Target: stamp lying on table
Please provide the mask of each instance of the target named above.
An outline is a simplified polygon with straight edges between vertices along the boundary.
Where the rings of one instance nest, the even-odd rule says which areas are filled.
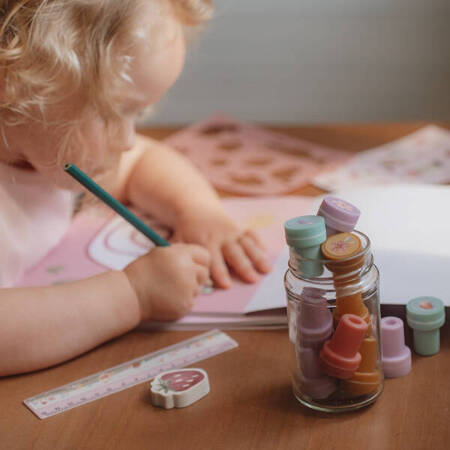
[[[197,401],[209,393],[210,389],[208,377],[207,373],[203,370],[198,368],[190,368],[167,371],[162,373],[155,378],[150,384],[152,402],[154,406],[159,406],[168,409],[175,407],[180,408],[188,406]]]

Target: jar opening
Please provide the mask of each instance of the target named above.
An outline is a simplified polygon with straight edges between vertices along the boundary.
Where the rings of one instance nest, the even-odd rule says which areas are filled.
[[[311,251],[306,252],[302,249],[298,249],[294,247],[289,247],[290,252],[290,256],[288,264],[291,271],[298,277],[309,280],[314,280],[320,283],[331,281],[338,287],[342,284],[342,288],[350,282],[355,281],[371,268],[373,264],[370,239],[363,233],[354,229],[353,233],[358,236],[361,242],[362,250],[356,254],[349,257],[336,260],[327,259],[322,257],[313,257],[316,255],[321,256],[320,248],[316,249],[315,255]]]

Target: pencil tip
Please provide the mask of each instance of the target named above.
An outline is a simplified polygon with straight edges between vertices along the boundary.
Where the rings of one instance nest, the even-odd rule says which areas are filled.
[[[71,164],[70,163],[66,163],[64,166],[64,170],[67,171],[71,166]]]

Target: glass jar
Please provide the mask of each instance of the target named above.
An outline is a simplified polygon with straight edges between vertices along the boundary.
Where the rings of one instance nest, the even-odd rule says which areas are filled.
[[[290,350],[290,367],[294,395],[304,405],[313,409],[328,412],[335,412],[355,410],[374,402],[383,390],[383,375],[381,359],[379,285],[379,272],[373,261],[369,238],[362,233],[355,231],[351,233],[361,240],[362,250],[353,256],[338,260],[310,258],[303,252],[290,246],[289,268],[285,275],[284,282],[287,296]]]

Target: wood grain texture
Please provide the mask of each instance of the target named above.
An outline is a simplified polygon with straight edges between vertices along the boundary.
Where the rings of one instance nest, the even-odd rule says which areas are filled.
[[[286,450],[347,449],[368,450],[445,450],[450,441],[450,323],[448,319],[441,331],[441,352],[433,357],[421,357],[413,354],[413,371],[406,377],[387,380],[381,397],[371,406],[357,412],[334,415],[313,412],[300,405],[292,395],[287,365],[289,345],[287,331],[236,331],[227,333],[239,343],[240,347],[196,364],[209,373],[211,393],[187,409],[168,410],[152,407],[148,382],[44,420],[37,419],[22,403],[24,399],[199,334],[195,332],[150,332],[135,331],[103,345],[80,357],[59,366],[29,374],[0,379],[0,396],[2,407],[0,415],[0,450],[17,449],[150,449],[177,450],[181,449]],[[397,138],[418,128],[421,124],[380,124],[373,125],[302,127],[285,129],[285,132],[323,144],[357,151]],[[382,315],[396,315],[404,318],[404,307],[382,307]],[[146,132],[158,139],[168,135],[171,130],[156,130]],[[405,326],[407,345],[412,345],[411,331]],[[303,191],[312,195],[314,191]]]

